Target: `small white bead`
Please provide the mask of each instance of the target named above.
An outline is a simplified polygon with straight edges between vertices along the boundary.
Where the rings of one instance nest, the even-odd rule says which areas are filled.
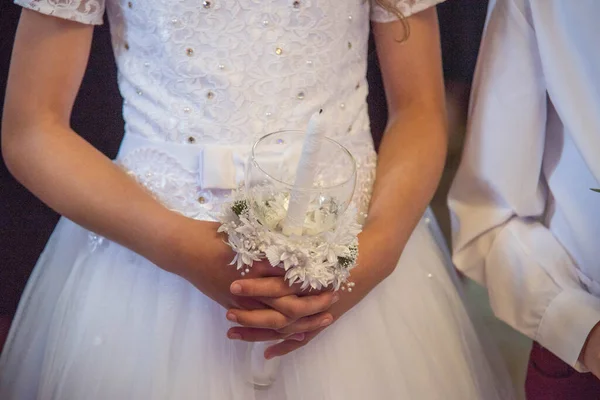
[[[428,274],[428,278],[432,278],[433,275],[430,273]]]

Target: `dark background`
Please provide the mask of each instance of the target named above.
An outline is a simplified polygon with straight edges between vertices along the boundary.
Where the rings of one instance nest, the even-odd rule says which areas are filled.
[[[44,205],[13,179],[0,159],[0,350],[23,289],[31,271],[58,219],[58,215]],[[449,160],[447,175],[451,175],[458,158],[469,90],[487,6],[487,0],[450,0],[438,6],[451,131]],[[96,28],[88,68],[72,114],[72,125],[74,130],[110,157],[115,157],[123,132],[123,122],[121,114],[122,101],[117,88],[116,68],[110,43],[108,24]],[[0,120],[13,41],[20,13],[20,7],[13,5],[10,0],[0,0]],[[385,126],[387,115],[383,90],[375,53],[370,51],[368,77],[370,86],[369,103],[374,138],[377,144]],[[443,217],[445,190],[450,179],[446,176],[434,201],[434,210],[439,214],[443,230],[448,229]]]

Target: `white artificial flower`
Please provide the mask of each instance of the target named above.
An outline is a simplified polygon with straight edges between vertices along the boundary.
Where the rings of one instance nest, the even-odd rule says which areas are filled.
[[[239,216],[231,209],[237,201],[247,201],[239,192],[223,209],[218,218],[222,224],[218,231],[228,233],[228,244],[237,253],[231,264],[240,269],[253,266],[253,262],[266,258],[272,266],[280,266],[286,270],[285,279],[291,284],[299,283],[302,289],[318,290],[329,287],[337,290],[348,281],[351,269],[355,267],[358,241],[357,236],[362,229],[356,220],[356,210],[349,210],[347,215],[339,216],[337,224],[333,225],[329,215],[324,215],[318,210],[314,210],[307,220],[305,235],[288,237],[276,231],[281,224],[286,215],[289,196],[285,194],[274,196],[260,212],[263,221],[270,221],[263,225],[249,208]],[[350,259],[351,263],[340,264],[340,258]]]

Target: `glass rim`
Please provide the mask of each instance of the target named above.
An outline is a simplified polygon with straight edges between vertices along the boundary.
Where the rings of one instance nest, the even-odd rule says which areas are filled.
[[[276,182],[288,187],[288,188],[298,190],[302,192],[319,192],[325,190],[330,190],[344,186],[353,179],[356,179],[357,175],[357,167],[355,158],[348,149],[337,141],[326,136],[325,135],[325,140],[342,150],[349,158],[352,166],[352,170],[348,178],[343,181],[343,182],[333,185],[314,187],[306,187],[294,188],[294,184],[283,181],[274,177],[262,168],[258,161],[256,160],[255,153],[259,144],[268,138],[282,133],[305,134],[304,131],[291,129],[287,130],[284,129],[272,132],[264,135],[257,140],[255,142],[252,147],[251,154],[251,163],[270,179]],[[356,182],[352,185],[355,186]]]

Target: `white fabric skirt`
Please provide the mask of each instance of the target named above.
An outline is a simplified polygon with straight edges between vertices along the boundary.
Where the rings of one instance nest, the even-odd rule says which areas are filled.
[[[358,305],[301,350],[282,358],[274,384],[260,390],[247,382],[247,343],[227,339],[226,332],[230,325],[225,318],[225,311],[181,278],[161,270],[143,258],[115,243],[106,242],[95,251],[90,251],[87,231],[63,217],[54,232],[29,281],[0,361],[0,400],[105,400],[228,399],[259,400],[378,399],[509,400],[513,398],[511,386],[501,363],[491,356],[494,350],[483,344],[464,306],[445,250],[436,238],[436,223],[428,212],[413,234],[394,272]]]

